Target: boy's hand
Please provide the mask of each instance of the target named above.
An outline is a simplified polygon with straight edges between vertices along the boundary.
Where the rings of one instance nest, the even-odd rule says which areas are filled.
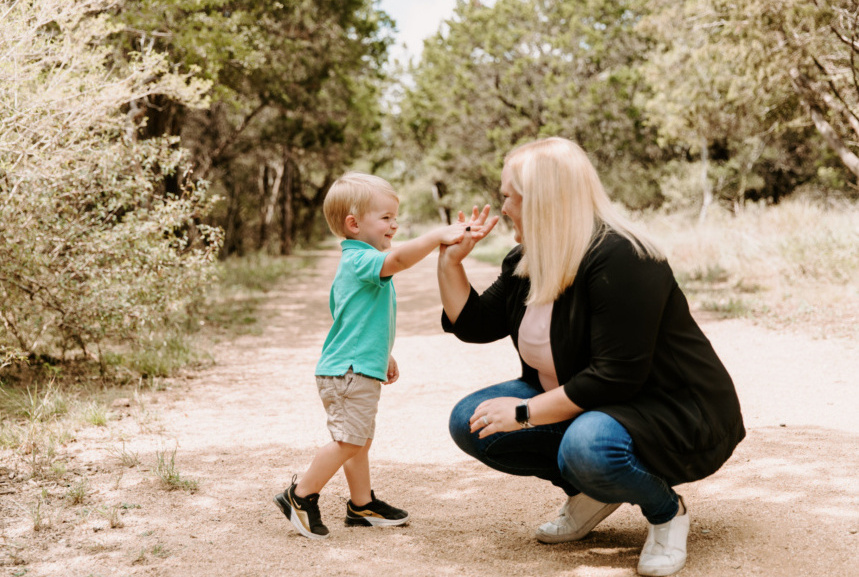
[[[387,381],[382,384],[386,384],[385,385],[393,383],[398,380],[399,376],[399,372],[397,363],[393,356],[389,356],[389,360],[387,372]]]
[[[460,243],[465,236],[466,232],[467,224],[460,221],[439,229],[440,236],[439,240],[441,245],[450,245]]]
[[[460,243],[453,245],[441,245],[440,250],[440,259],[446,262],[461,263],[479,241],[486,237],[500,220],[498,216],[489,217],[490,205],[485,205],[481,211],[477,206],[473,207],[469,221],[461,210],[458,214],[458,224],[465,224],[467,232]]]

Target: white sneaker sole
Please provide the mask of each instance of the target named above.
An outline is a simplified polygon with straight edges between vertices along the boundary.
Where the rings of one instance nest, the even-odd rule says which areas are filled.
[[[368,516],[356,518],[352,517],[347,517],[345,523],[348,526],[363,526],[382,527],[399,526],[408,524],[410,517],[409,515],[402,519],[388,519]]]
[[[300,534],[310,539],[317,540],[327,539],[330,535],[319,535],[311,532],[305,528],[300,519],[293,509],[292,507],[287,506],[289,510],[287,511],[282,503],[275,497],[273,500],[278,507],[287,517],[291,523]]]

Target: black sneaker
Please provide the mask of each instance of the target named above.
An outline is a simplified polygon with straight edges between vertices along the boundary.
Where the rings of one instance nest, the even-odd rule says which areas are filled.
[[[393,507],[383,501],[376,499],[372,490],[371,492],[371,502],[362,507],[357,507],[350,499],[347,503],[347,511],[345,521],[346,526],[398,526],[407,524],[409,520],[409,514],[404,510]]]
[[[296,478],[298,477],[294,474],[290,487],[282,493],[275,496],[274,501],[284,514],[301,534],[311,539],[324,539],[329,537],[329,530],[322,522],[318,504],[319,494],[315,493],[302,498],[295,496]]]

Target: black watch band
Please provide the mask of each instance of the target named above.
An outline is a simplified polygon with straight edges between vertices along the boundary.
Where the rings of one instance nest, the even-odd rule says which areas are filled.
[[[527,399],[515,407],[515,419],[523,429],[527,428],[531,428],[533,426],[530,422],[530,411],[528,405],[531,399]]]

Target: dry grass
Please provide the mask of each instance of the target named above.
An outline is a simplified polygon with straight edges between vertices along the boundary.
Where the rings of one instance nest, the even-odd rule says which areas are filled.
[[[739,215],[715,212],[701,225],[694,218],[677,215],[645,218],[647,227],[665,249],[679,281],[697,308],[731,316],[749,317],[775,328],[792,327],[810,331],[818,336],[857,337],[859,331],[859,206],[849,205],[827,208],[803,200],[796,200],[769,207],[751,206]]]

